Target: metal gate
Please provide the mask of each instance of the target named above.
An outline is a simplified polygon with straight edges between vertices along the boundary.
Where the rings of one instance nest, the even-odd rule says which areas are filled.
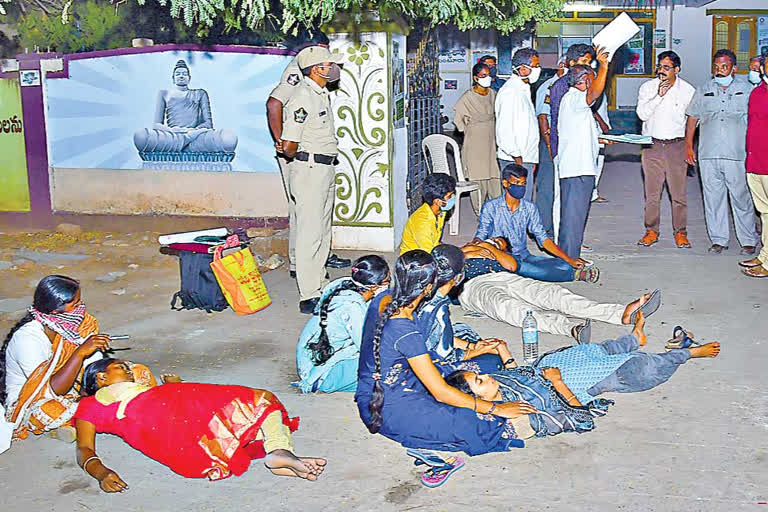
[[[409,52],[407,61],[409,86],[408,111],[408,173],[406,185],[406,200],[410,214],[423,203],[422,194],[422,184],[428,173],[427,166],[421,148],[422,141],[426,136],[441,132],[439,84],[439,65],[438,45],[432,30],[425,29],[418,41],[419,41],[413,52]]]

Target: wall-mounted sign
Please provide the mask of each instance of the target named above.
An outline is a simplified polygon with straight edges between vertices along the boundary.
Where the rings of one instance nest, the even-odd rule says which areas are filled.
[[[19,78],[21,86],[41,86],[40,75],[40,70],[21,70],[19,73]]]

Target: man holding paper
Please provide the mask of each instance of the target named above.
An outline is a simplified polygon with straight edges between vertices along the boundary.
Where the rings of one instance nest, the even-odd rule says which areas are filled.
[[[561,102],[558,122],[559,148],[556,160],[560,179],[561,201],[561,209],[558,245],[570,258],[579,258],[598,167],[599,145],[599,131],[592,112],[592,105],[602,96],[606,83],[609,61],[608,53],[599,47],[596,51],[599,66],[597,76],[591,67],[580,65],[572,66],[566,76],[570,87]]]
[[[686,120],[686,111],[695,93],[695,88],[678,76],[681,64],[680,57],[673,51],[665,51],[658,54],[657,78],[645,82],[640,86],[636,113],[643,122],[642,134],[652,136],[653,144],[643,149],[641,159],[644,176],[645,196],[644,219],[646,234],[638,241],[638,245],[650,246],[656,243],[659,237],[661,195],[666,181],[672,204],[672,221],[676,246],[680,248],[691,248],[687,235],[687,206],[686,187],[687,171],[685,138]]]

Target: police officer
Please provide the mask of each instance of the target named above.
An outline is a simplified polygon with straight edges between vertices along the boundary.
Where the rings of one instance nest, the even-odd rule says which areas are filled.
[[[296,223],[295,212],[295,204],[289,191],[288,163],[282,151],[282,130],[283,108],[295,91],[303,76],[298,64],[298,56],[312,46],[320,46],[328,49],[329,40],[321,31],[315,31],[313,38],[309,41],[307,46],[303,49],[293,58],[285,69],[278,84],[272,91],[267,102],[267,111],[269,127],[274,140],[277,153],[277,158],[288,202],[289,220],[289,260],[291,277],[296,277],[295,267],[296,263],[295,248]],[[351,260],[340,258],[333,253],[325,264],[332,268],[344,268],[351,264]],[[334,77],[337,81],[340,76]]]
[[[334,196],[334,166],[338,152],[329,93],[326,86],[340,72],[337,62],[343,57],[319,46],[313,46],[302,51],[296,59],[303,77],[283,109],[283,120],[281,137],[283,154],[290,159],[288,177],[290,193],[295,203],[296,251],[296,273],[300,296],[299,308],[302,313],[311,314],[327,281],[324,267],[330,251],[331,241],[331,225]]]
[[[705,209],[706,224],[711,243],[710,252],[717,254],[728,248],[730,232],[728,218],[728,197],[730,194],[731,206],[737,238],[742,245],[741,254],[753,256],[758,239],[755,226],[754,206],[747,184],[745,170],[746,152],[745,148],[748,102],[752,87],[746,80],[736,74],[736,56],[731,50],[721,49],[714,54],[713,71],[714,78],[696,89],[695,94],[687,109],[686,138],[687,162],[692,165],[699,161]],[[694,149],[694,134],[698,122],[700,130],[698,158]]]

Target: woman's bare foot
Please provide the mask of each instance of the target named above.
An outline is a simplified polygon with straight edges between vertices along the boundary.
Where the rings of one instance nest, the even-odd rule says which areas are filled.
[[[638,310],[637,312],[635,324],[634,328],[632,332],[637,339],[640,346],[645,346],[647,342],[647,337],[643,330],[645,321],[642,311]]]
[[[689,348],[691,358],[718,357],[720,350],[720,342],[712,342],[703,345]]]
[[[636,300],[627,305],[622,316],[622,323],[625,325],[629,325],[631,322],[630,318],[632,314],[645,304],[649,299],[651,295],[650,293],[646,293]]]
[[[264,462],[265,466],[275,475],[297,477],[313,481],[318,479],[328,462],[322,458],[296,457],[290,450],[278,449],[271,452],[265,457]]]

